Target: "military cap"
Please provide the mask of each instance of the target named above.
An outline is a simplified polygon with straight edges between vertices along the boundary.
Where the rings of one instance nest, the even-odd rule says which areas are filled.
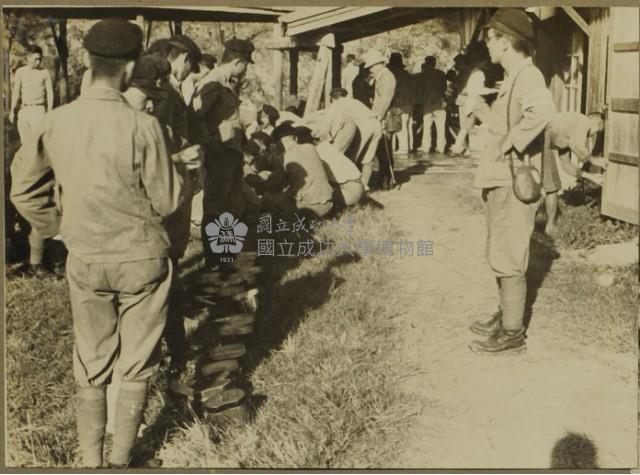
[[[272,133],[272,138],[274,142],[278,141],[287,136],[297,136],[297,132],[295,127],[293,126],[291,121],[285,121],[274,129]]]
[[[120,19],[106,19],[98,22],[92,26],[84,36],[83,47],[92,55],[100,57],[118,59],[134,59],[138,57],[142,50],[142,46],[143,34],[141,29],[136,25],[128,21]]]
[[[161,99],[165,98],[165,92],[156,83],[161,76],[160,71],[162,67],[161,61],[167,62],[167,61],[153,54],[140,57],[136,63],[132,74],[131,85],[139,89],[149,97],[156,99]]]
[[[232,38],[224,43],[225,50],[244,56],[249,63],[254,63],[251,55],[255,49],[254,44],[250,41],[236,38]]]
[[[489,22],[482,28],[485,30],[491,28],[504,34],[529,41],[533,41],[534,35],[533,26],[531,20],[524,10],[516,8],[499,8]]]
[[[164,38],[157,40],[151,44],[151,45],[148,49],[148,53],[155,53],[160,55],[165,58],[167,57],[171,48],[171,44],[169,42],[169,38]]]
[[[277,121],[279,119],[280,115],[277,109],[272,106],[268,104],[264,104],[262,108],[262,112],[269,117],[269,119],[273,122]]]
[[[186,36],[182,35],[175,35],[169,39],[169,44],[174,47],[187,52],[196,64],[201,61],[202,55],[201,50],[193,40]]]

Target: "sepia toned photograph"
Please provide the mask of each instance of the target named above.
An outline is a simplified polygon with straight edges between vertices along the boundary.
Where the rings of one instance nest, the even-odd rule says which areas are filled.
[[[4,190],[4,466],[11,469],[217,470],[579,470],[629,470],[638,467],[640,8],[627,6],[390,6],[272,6],[139,4],[134,6],[42,5],[2,6]]]

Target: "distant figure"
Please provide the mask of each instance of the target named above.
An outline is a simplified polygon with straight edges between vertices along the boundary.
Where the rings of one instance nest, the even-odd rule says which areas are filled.
[[[380,179],[380,187],[383,189],[390,189],[393,183],[393,156],[391,150],[391,135],[394,131],[392,126],[386,121],[393,98],[395,94],[396,85],[396,81],[394,76],[386,66],[386,57],[380,53],[372,50],[367,56],[364,67],[370,69],[374,84],[374,98],[372,108],[378,119],[383,126],[383,139],[379,142],[379,146],[376,155],[379,161]]]
[[[41,69],[41,65],[43,57],[42,49],[37,46],[28,46],[26,65],[17,69],[15,75],[11,105],[9,113],[9,121],[14,124],[16,117],[16,110],[20,109],[17,114],[17,126],[21,141],[24,144],[37,133],[46,112],[53,109],[54,100],[52,80],[47,70]]]
[[[390,71],[394,74],[396,81],[396,87],[394,96],[391,107],[399,109],[401,116],[401,124],[402,128],[396,134],[398,141],[398,148],[397,153],[400,155],[408,155],[409,151],[413,149],[413,136],[412,132],[413,126],[413,119],[412,115],[415,98],[413,83],[415,78],[405,69],[401,53],[395,52],[391,54],[388,67]]]
[[[16,71],[9,117],[11,123],[16,122],[16,111],[17,109],[17,127],[21,145],[36,146],[35,142],[43,123],[46,112],[53,109],[54,98],[51,78],[48,72],[40,67],[43,57],[42,49],[37,46],[29,46],[27,50],[27,64]],[[45,239],[38,235],[36,230],[33,226],[29,235],[29,262],[25,269],[27,274],[40,278],[46,277],[50,274],[43,264],[45,248]]]
[[[356,61],[356,58],[354,54],[348,54],[346,58],[346,65],[342,72],[342,78],[345,88],[348,92],[349,96],[353,97],[353,82],[358,75],[360,71],[360,69]]]
[[[421,101],[423,105],[423,133],[421,150],[425,153],[429,153],[432,148],[431,137],[432,124],[435,124],[437,137],[436,146],[437,153],[444,153],[446,145],[446,133],[445,129],[446,117],[444,98],[446,90],[446,77],[443,71],[436,69],[436,58],[433,56],[427,56],[422,67],[422,74],[419,80],[419,90],[421,90]]]

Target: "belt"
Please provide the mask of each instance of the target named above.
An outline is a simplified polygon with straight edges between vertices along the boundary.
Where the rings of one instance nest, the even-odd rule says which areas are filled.
[[[37,104],[22,104],[21,107],[40,107],[40,106],[44,107],[45,104],[44,103],[41,103]]]

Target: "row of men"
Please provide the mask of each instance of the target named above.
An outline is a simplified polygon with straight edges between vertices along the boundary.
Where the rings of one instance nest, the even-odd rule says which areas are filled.
[[[154,45],[143,55],[141,28],[124,20],[109,19],[96,22],[82,40],[90,67],[81,96],[69,104],[48,111],[32,133],[27,133],[11,164],[11,201],[41,240],[60,235],[68,251],[66,266],[75,335],[73,371],[78,387],[77,421],[80,463],[86,467],[102,467],[107,405],[106,387],[118,380],[110,466],[126,467],[140,426],[149,380],[160,364],[160,341],[164,333],[170,350],[173,368],[182,366],[186,353],[183,323],[176,308],[175,283],[179,262],[190,235],[190,214],[194,190],[203,188],[203,226],[226,211],[241,217],[246,205],[242,192],[244,135],[239,118],[238,87],[252,59],[253,46],[249,41],[234,39],[227,42],[219,64],[195,82],[190,102],[185,101],[181,84],[191,73],[203,70],[201,49],[189,38],[180,34]],[[20,87],[22,111],[31,105],[44,109],[37,101],[30,105],[29,87]],[[20,79],[29,86],[30,75],[20,74]],[[209,263],[213,262],[211,250],[205,245]]]
[[[140,28],[123,20],[103,20],[91,27],[84,39],[88,67],[78,100],[45,113],[42,97],[51,97],[48,90],[31,104],[31,82],[38,68],[21,72],[15,90],[22,103],[18,120],[31,126],[11,164],[11,201],[32,227],[32,237],[41,240],[60,236],[69,251],[66,266],[75,331],[74,376],[79,385],[78,430],[82,465],[94,467],[101,466],[106,406],[106,386],[118,380],[111,466],[126,465],[138,429],[149,378],[159,365],[158,344],[163,333],[168,343],[173,374],[183,369],[187,352],[183,321],[177,307],[175,278],[189,239],[194,195],[199,189],[202,193],[201,230],[225,211],[239,217],[249,209],[287,214],[297,211],[321,218],[337,206],[355,205],[365,193],[365,179],[355,163],[370,165],[382,131],[379,117],[338,88],[332,94],[336,108],[356,104],[371,120],[358,121],[364,143],[352,146],[354,161],[349,159],[329,131],[323,132],[312,124],[327,124],[324,111],[306,121],[293,112],[262,108],[267,121],[245,127],[240,118],[238,88],[252,59],[254,47],[249,41],[234,39],[227,42],[219,64],[207,64],[198,46],[183,34],[157,41],[143,53]],[[205,265],[215,265],[215,258],[204,237]],[[32,106],[37,110],[39,123],[23,112]],[[185,79],[192,77],[197,79],[186,88]],[[355,133],[349,137],[349,145],[355,141]]]

